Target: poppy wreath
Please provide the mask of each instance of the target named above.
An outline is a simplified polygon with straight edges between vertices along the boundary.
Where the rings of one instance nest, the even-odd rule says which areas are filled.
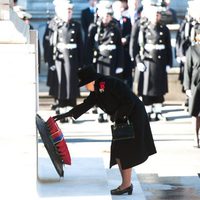
[[[47,121],[47,125],[49,129],[50,134],[50,138],[55,146],[57,150],[57,151],[61,158],[64,164],[72,165],[71,164],[71,157],[66,143],[63,135],[61,130],[58,126],[55,120],[51,117],[49,117],[49,119]]]

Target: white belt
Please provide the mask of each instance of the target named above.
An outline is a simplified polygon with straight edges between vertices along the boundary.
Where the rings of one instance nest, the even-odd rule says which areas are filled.
[[[109,50],[112,51],[110,50],[115,50],[116,49],[116,45],[105,45],[103,44],[98,47],[99,49],[99,51]]]
[[[145,47],[144,48],[149,51],[154,50],[164,50],[165,49],[165,45],[163,44],[145,44]]]
[[[63,43],[58,43],[57,46],[57,48],[62,50],[65,49],[73,49],[77,48],[77,44],[75,43],[67,43],[69,44]]]

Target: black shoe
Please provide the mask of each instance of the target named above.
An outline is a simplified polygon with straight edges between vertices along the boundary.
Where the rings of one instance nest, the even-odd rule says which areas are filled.
[[[185,102],[184,106],[187,107],[189,106],[189,100],[188,97],[185,101]]]
[[[59,115],[60,113],[59,107],[58,106],[55,110],[56,115]]]
[[[131,195],[133,190],[133,185],[131,184],[132,185],[122,190],[119,188],[121,187],[119,187],[115,189],[111,190],[111,195],[121,195],[127,193],[129,194],[127,195]]]
[[[92,111],[93,114],[98,114],[98,111],[95,107]]]
[[[104,119],[104,117],[102,113],[100,114],[99,115],[98,121],[99,123],[108,122],[108,120],[106,119]]]
[[[155,120],[156,121],[161,121],[159,120],[163,121],[166,121],[167,119],[160,113],[156,113]]]
[[[151,114],[152,113],[147,113],[148,117],[148,120],[151,121],[152,121]]]
[[[60,119],[60,123],[68,123],[69,122],[68,118],[62,118],[64,119]]]

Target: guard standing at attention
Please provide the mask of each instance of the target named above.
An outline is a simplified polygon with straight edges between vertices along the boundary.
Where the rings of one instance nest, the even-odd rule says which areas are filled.
[[[72,19],[73,5],[70,1],[64,0],[54,0],[55,9],[56,15],[49,23],[48,27],[49,49],[49,65],[47,85],[50,87],[49,94],[58,100],[58,104],[57,113],[61,113],[65,112],[72,107],[76,106],[76,100],[79,95],[78,80],[77,72],[79,68],[83,66],[83,42],[82,37],[81,28],[80,24]],[[70,120],[68,119],[62,119],[63,122]]]
[[[157,120],[164,119],[161,112],[162,110],[162,104],[164,101],[164,96],[168,91],[168,86],[167,71],[172,65],[172,54],[170,34],[169,30],[166,25],[162,24],[160,20],[161,18],[159,7],[155,6],[150,6],[152,7],[144,9],[145,15],[148,19],[148,23],[145,23],[144,26],[140,26],[139,41],[140,50],[138,55],[136,57],[137,67],[140,72],[139,78],[138,89],[138,95],[141,96],[146,108],[148,114],[151,120],[152,115],[150,114],[154,114],[153,120]]]
[[[124,53],[124,65],[123,63],[124,68],[122,78],[127,85],[132,89],[133,81],[132,71],[133,69],[133,62],[131,62],[131,58],[129,54],[129,44],[130,40],[131,28],[132,27],[130,18],[127,17],[122,15],[124,10],[123,4],[120,0],[116,0],[118,1],[113,2],[112,6],[114,13],[114,19],[115,19],[121,33],[122,38],[121,39],[122,44]]]
[[[97,12],[98,16],[98,21],[90,25],[89,30],[87,42],[87,59],[86,64],[92,64],[97,67],[97,72],[101,74],[106,75],[118,76],[123,70],[123,49],[121,39],[121,34],[119,29],[116,23],[113,19],[113,15],[112,4],[110,1],[100,1],[98,5],[97,4],[98,10]],[[99,118],[99,122],[103,122],[108,121],[107,116],[100,112]]]

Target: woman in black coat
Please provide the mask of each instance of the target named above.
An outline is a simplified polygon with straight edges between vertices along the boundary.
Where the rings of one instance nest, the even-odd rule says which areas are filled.
[[[197,147],[200,148],[199,136],[200,122],[200,58],[200,23],[199,25],[195,31],[196,33],[196,44],[190,47],[187,52],[186,57],[186,61],[184,69],[184,88],[186,92],[186,94],[189,98],[189,112],[191,116],[195,117],[195,127],[196,137],[195,139]]]
[[[120,195],[125,193],[132,194],[133,187],[131,183],[131,177],[132,167],[140,164],[147,160],[149,156],[156,153],[156,149],[154,143],[150,126],[146,112],[142,101],[134,94],[132,92],[128,86],[120,80],[116,78],[109,76],[105,76],[95,72],[91,65],[80,70],[78,74],[80,82],[79,81],[79,86],[87,85],[85,86],[90,92],[89,96],[85,99],[83,103],[76,106],[71,110],[65,114],[54,116],[54,120],[59,120],[64,117],[68,117],[70,116],[76,119],[84,113],[95,105],[99,107],[111,116],[111,120],[116,123],[122,122],[126,117],[133,124],[135,132],[135,139],[112,141],[111,148],[110,169],[113,165],[118,164],[122,177],[122,183],[117,189],[111,190],[111,194],[116,195]]]

